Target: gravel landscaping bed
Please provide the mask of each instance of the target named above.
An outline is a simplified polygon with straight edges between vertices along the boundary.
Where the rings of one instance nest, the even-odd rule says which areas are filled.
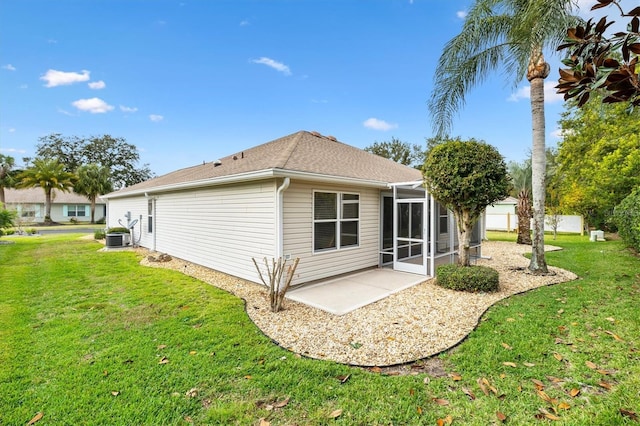
[[[145,249],[139,249],[145,256],[141,263],[148,266],[174,269],[227,291],[245,300],[247,313],[254,323],[269,337],[284,348],[304,356],[360,366],[387,366],[405,363],[435,355],[459,343],[476,327],[483,313],[496,302],[509,296],[542,286],[574,280],[578,277],[571,272],[550,266],[551,275],[539,276],[528,273],[526,268],[530,262],[522,255],[532,248],[507,242],[484,242],[483,254],[491,259],[481,259],[476,263],[497,269],[500,275],[500,288],[498,292],[473,294],[444,289],[434,284],[432,279],[346,314],[339,316],[289,300],[285,300],[285,309],[277,314],[270,311],[265,287],[182,260],[174,258],[165,262],[150,262]],[[546,245],[546,250],[555,250],[560,248]]]

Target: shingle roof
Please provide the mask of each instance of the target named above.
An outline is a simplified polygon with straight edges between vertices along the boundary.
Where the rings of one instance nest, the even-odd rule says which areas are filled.
[[[253,172],[276,169],[293,172],[301,172],[334,177],[372,181],[383,183],[406,182],[421,180],[422,176],[420,171],[340,142],[330,136],[323,136],[316,132],[299,131],[299,132],[233,154],[217,161],[178,170],[123,189],[110,195],[121,194],[200,181],[206,181],[238,175],[238,180],[242,180],[242,175]]]
[[[8,204],[37,204],[45,202],[45,195],[43,189],[38,187],[33,188],[17,189],[11,189],[5,188],[5,202]],[[89,200],[84,196],[71,192],[53,191],[52,204],[88,204]],[[105,204],[104,200],[99,198],[95,201],[99,204]]]

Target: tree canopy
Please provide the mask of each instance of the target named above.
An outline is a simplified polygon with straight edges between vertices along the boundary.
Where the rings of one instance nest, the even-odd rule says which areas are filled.
[[[595,92],[591,94],[593,101],[580,106],[576,100],[569,103],[560,121],[564,139],[558,144],[558,169],[551,183],[558,195],[561,208],[568,213],[578,213],[584,216],[588,224],[599,228],[608,226],[613,208],[636,187],[640,186],[640,110],[629,111],[624,103],[601,103],[605,94]]]
[[[15,160],[13,157],[1,154],[0,155],[0,209],[4,208],[5,198],[5,194],[4,189],[9,188],[15,185],[14,170],[15,164]]]
[[[460,242],[459,263],[464,266],[469,266],[469,251],[471,232],[473,226],[487,206],[505,198],[511,189],[511,184],[503,157],[495,148],[481,141],[472,139],[468,141],[450,140],[436,145],[428,152],[423,171],[426,187],[436,200],[454,212],[457,224],[458,240]]]
[[[398,138],[392,137],[391,141],[375,142],[371,145],[364,148],[364,150],[382,157],[387,158],[399,163],[416,168],[420,168],[424,162],[425,156],[425,152],[423,148],[415,144],[412,145],[407,142],[400,141]]]
[[[83,138],[75,137],[65,137],[60,134],[51,134],[40,138],[36,148],[36,158],[53,158],[59,160],[66,171],[74,173],[81,165],[94,164],[109,168],[111,184],[114,189],[130,186],[149,179],[153,176],[148,164],[139,165],[140,157],[137,147],[127,142],[124,138],[105,135],[98,137]]]

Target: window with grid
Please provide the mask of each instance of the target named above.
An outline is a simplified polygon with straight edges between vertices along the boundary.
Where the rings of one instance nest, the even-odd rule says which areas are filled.
[[[358,246],[359,242],[359,194],[332,192],[324,192],[316,191],[314,194],[313,215],[314,229],[313,246],[315,252],[325,251]]]
[[[86,206],[84,205],[68,205],[67,208],[67,216],[70,217],[82,217],[86,216]]]

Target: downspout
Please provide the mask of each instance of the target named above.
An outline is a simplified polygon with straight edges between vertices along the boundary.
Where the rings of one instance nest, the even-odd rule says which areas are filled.
[[[283,197],[283,192],[289,188],[290,184],[290,178],[285,176],[283,183],[277,188],[276,197],[277,206],[276,211],[276,258],[284,257],[284,235],[283,206],[284,202]]]

